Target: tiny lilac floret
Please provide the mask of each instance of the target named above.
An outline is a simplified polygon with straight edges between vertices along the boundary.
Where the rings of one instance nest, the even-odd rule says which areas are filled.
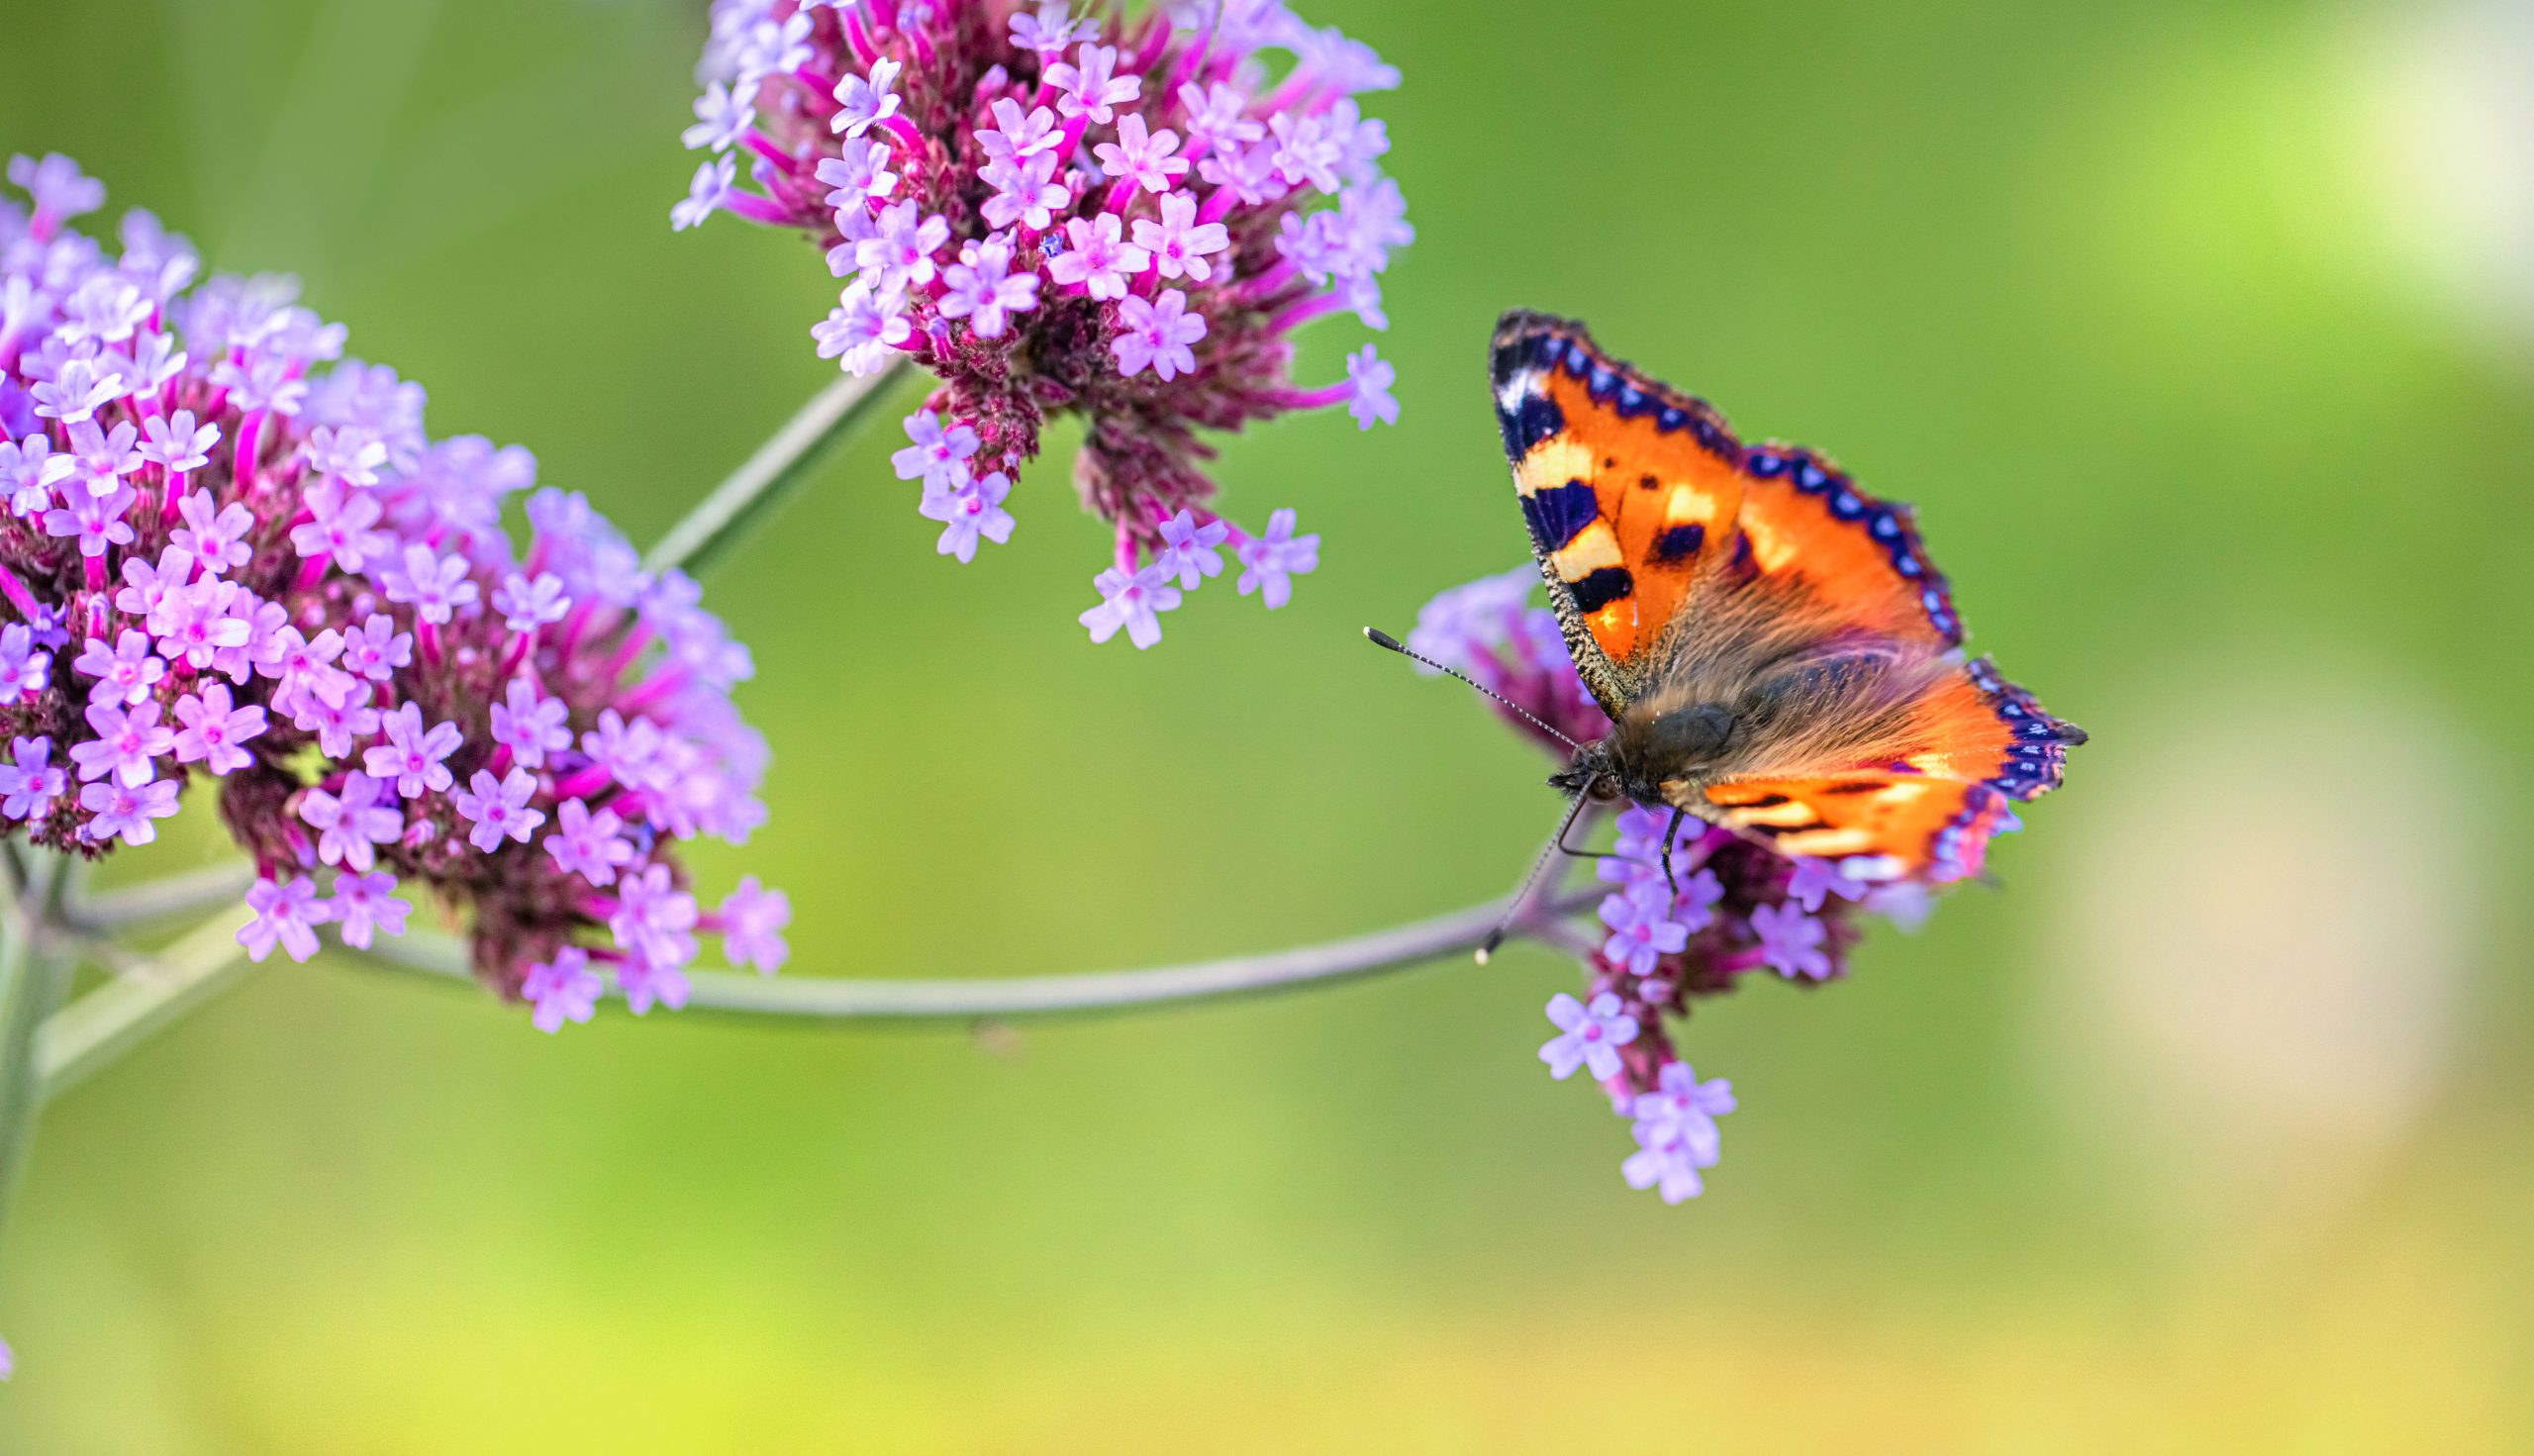
[[[1550,998],[1545,1014],[1559,1033],[1541,1046],[1539,1054],[1556,1080],[1565,1080],[1580,1068],[1587,1068],[1598,1081],[1617,1077],[1621,1068],[1619,1048],[1635,1040],[1640,1028],[1636,1018],[1626,1013],[1618,996],[1607,992],[1596,996],[1589,1006],[1562,992]]]
[[[1103,599],[1100,605],[1080,615],[1079,622],[1088,630],[1093,643],[1104,643],[1122,629],[1135,648],[1146,649],[1159,642],[1162,634],[1157,614],[1180,606],[1182,592],[1170,583],[1170,573],[1160,565],[1148,565],[1130,574],[1114,567],[1103,571],[1095,580],[1095,588]]]

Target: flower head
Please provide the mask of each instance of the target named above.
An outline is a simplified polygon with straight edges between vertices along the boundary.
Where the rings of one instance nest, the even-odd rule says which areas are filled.
[[[1912,924],[1927,909],[1923,886],[1872,884],[1847,875],[1833,861],[1792,858],[1690,815],[1629,804],[1617,811],[1612,848],[1595,861],[1597,878],[1610,888],[1598,905],[1585,962],[1589,999],[1560,995],[1549,1006],[1558,1033],[1540,1051],[1557,1077],[1588,1066],[1630,1121],[1636,1148],[1622,1163],[1623,1180],[1675,1204],[1698,1195],[1720,1150],[1715,1119],[1734,1109],[1731,1087],[1722,1080],[1700,1081],[1672,1049],[1677,1020],[1697,1001],[1730,992],[1750,973],[1768,971],[1807,985],[1840,979],[1866,914],[1883,914]],[[1610,732],[1610,722],[1583,684],[1551,612],[1529,605],[1540,574],[1528,564],[1440,593],[1422,610],[1407,646],[1469,677],[1549,726],[1549,731],[1496,703],[1501,717],[1564,762],[1574,742],[1594,742]]]
[[[528,495],[524,546],[503,532],[507,498],[534,487],[534,458],[475,437],[436,439],[424,431],[422,391],[387,367],[342,358],[344,333],[299,305],[287,281],[196,276],[191,247],[139,213],[126,220],[121,255],[64,228],[96,204],[95,185],[60,157],[11,165],[35,208],[0,203],[0,832],[90,857],[152,841],[167,817],[206,804],[257,865],[243,942],[252,956],[314,954],[321,925],[356,947],[403,930],[413,888],[459,917],[485,982],[565,1016],[580,980],[554,969],[634,952],[616,937],[610,879],[638,875],[659,907],[687,896],[682,840],[742,837],[763,816],[752,798],[766,755],[727,696],[749,666],[681,575],[654,576],[584,498],[549,489]],[[696,952],[694,934],[661,933],[652,919],[637,939],[660,981]],[[743,128],[748,99],[732,96],[698,122]],[[745,954],[767,955],[763,915],[738,918]],[[553,986],[527,996],[536,967]],[[731,156],[707,174],[729,184]]]
[[[1378,277],[1412,235],[1398,189],[1379,170],[1389,137],[1358,99],[1398,77],[1357,42],[1301,24],[1273,2],[1127,8],[953,0],[867,6],[764,0],[717,0],[688,145],[715,148],[672,217],[681,229],[721,211],[808,235],[842,281],[833,308],[810,328],[817,353],[859,375],[909,360],[940,381],[919,419],[937,435],[967,433],[967,454],[900,475],[926,481],[921,510],[935,516],[968,475],[1022,481],[1055,416],[1077,415],[1087,427],[1075,467],[1077,497],[1115,531],[1117,569],[1128,579],[1167,549],[1162,527],[1184,513],[1213,524],[1210,434],[1307,409],[1343,408],[1364,428],[1397,418],[1391,365],[1360,351],[1339,383],[1302,387],[1291,376],[1294,332],[1324,315],[1347,312],[1383,328]],[[1278,607],[1315,558],[1307,545],[1225,524],[1244,563],[1241,591]],[[941,553],[967,560],[974,541],[945,533]]]

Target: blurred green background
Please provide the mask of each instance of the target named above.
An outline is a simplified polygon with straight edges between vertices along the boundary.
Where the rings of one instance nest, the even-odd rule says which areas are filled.
[[[1992,861],[2004,888],[1958,894],[1919,936],[1878,933],[1847,983],[1810,996],[1769,984],[1701,1012],[1685,1048],[1742,1094],[1706,1199],[1674,1210],[1620,1184],[1626,1126],[1532,1056],[1572,966],[1537,950],[1279,1001],[1030,1029],[995,1050],[959,1030],[804,1030],[615,1015],[550,1040],[482,997],[321,962],[265,974],[52,1109],[0,1263],[0,1321],[21,1359],[0,1400],[0,1450],[34,1453],[1541,1450],[2486,1451],[2534,1444],[2534,1092],[2524,961],[2534,395],[2534,13],[2521,3],[1427,4],[1316,3],[1406,72],[1379,104],[1419,236],[1388,275],[1403,423],[1369,435],[1313,417],[1234,442],[1220,472],[1243,519],[1296,504],[1325,562],[1285,612],[1206,591],[1149,653],[1089,646],[1076,623],[1104,547],[1066,488],[1066,437],[1023,484],[1015,542],[956,568],[867,437],[707,586],[760,664],[741,701],[775,745],[767,829],[700,867],[715,888],[752,869],[793,893],[797,975],[1017,974],[1231,953],[1370,928],[1500,892],[1554,813],[1539,761],[1450,687],[1417,680],[1352,634],[1524,554],[1479,373],[1492,319],[1516,303],[1585,317],[1612,349],[1717,401],[1745,432],[1812,442],[1919,510],[1980,645],[2096,738]],[[433,429],[518,441],[646,540],[828,377],[805,334],[831,288],[807,246],[731,221],[672,237],[701,5],[654,0],[41,4],[0,2],[0,150],[63,149],[235,269],[291,269],[355,349],[429,385]],[[1314,331],[1304,372],[1332,377],[1355,329]]]

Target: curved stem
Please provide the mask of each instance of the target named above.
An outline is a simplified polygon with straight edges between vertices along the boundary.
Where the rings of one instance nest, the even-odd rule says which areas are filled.
[[[128,952],[117,976],[53,1014],[44,1024],[33,1052],[40,1100],[47,1102],[254,970],[236,938],[247,918],[241,908],[231,907],[153,956]]]
[[[845,375],[811,399],[755,452],[670,530],[644,558],[644,568],[655,572],[677,567],[696,574],[791,493],[832,446],[868,416],[907,362],[901,354],[869,376]]]
[[[1510,902],[1500,899],[1428,920],[1319,944],[1182,965],[1080,974],[978,979],[771,979],[726,971],[693,972],[686,1012],[830,1020],[993,1019],[1093,1014],[1272,993],[1401,970],[1479,947],[1502,918]],[[361,955],[383,967],[457,980],[470,979],[463,950],[453,939],[415,932],[391,942],[383,940]],[[1542,903],[1515,922],[1514,934],[1531,935],[1588,901]]]
[[[77,899],[63,907],[64,923],[83,931],[112,932],[154,922],[174,919],[206,911],[243,897],[255,879],[253,868],[243,861],[161,878]]]

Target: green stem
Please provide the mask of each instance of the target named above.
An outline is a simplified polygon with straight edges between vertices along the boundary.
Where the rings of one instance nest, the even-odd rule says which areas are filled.
[[[727,971],[694,971],[686,1010],[746,1017],[833,1020],[999,1019],[1107,1013],[1272,993],[1382,974],[1476,950],[1504,918],[1509,902],[1494,901],[1435,918],[1336,941],[1178,966],[1047,976],[883,980],[855,978],[773,979]],[[444,936],[414,932],[394,940],[380,940],[364,956],[382,967],[463,982],[470,977],[463,946]],[[1535,936],[1597,896],[1534,899],[1511,926],[1516,935]]]
[[[790,495],[828,451],[877,408],[887,385],[904,369],[902,356],[870,376],[843,376],[812,398],[776,434],[669,531],[645,557],[643,567],[654,572],[679,567],[695,575]]]
[[[50,853],[38,853],[27,862],[23,883],[0,926],[0,1218],[5,1218],[31,1152],[43,1091],[35,1059],[39,1029],[61,1002],[72,965],[51,940],[51,929],[73,871]]]
[[[54,1014],[43,1026],[34,1052],[40,1100],[48,1101],[254,971],[236,938],[247,916],[236,908],[214,917],[156,955],[135,956],[122,973]]]

